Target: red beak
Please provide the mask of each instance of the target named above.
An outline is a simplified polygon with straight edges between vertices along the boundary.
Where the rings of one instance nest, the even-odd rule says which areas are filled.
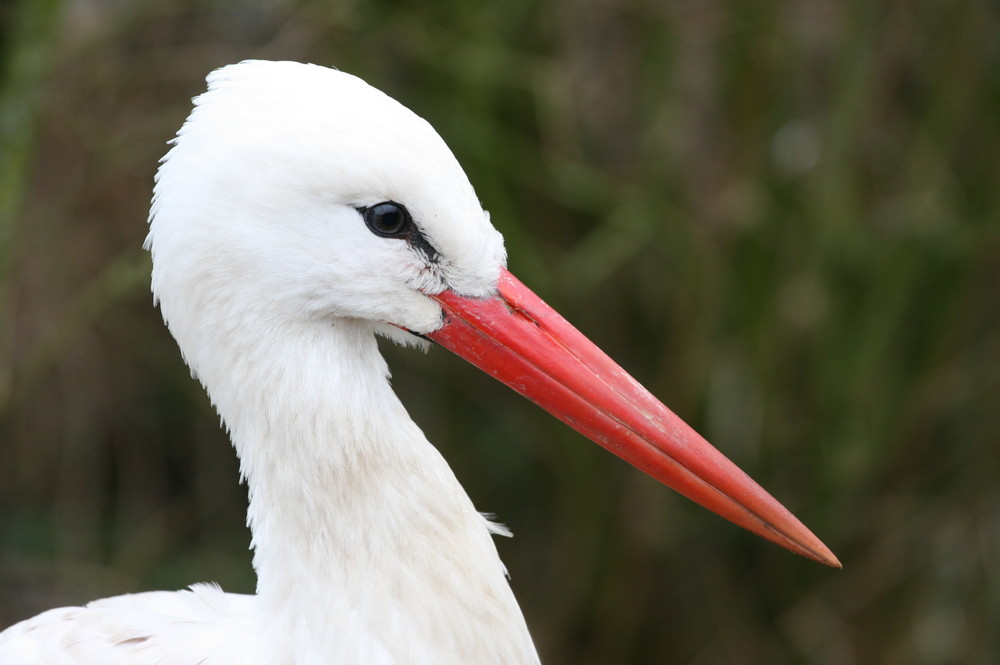
[[[673,489],[740,526],[794,552],[833,567],[842,567],[837,558],[822,542],[775,499],[646,390],[596,346],[505,269],[501,271],[497,296],[484,299],[465,298],[448,290],[434,297],[447,313],[444,326],[425,336],[474,364],[608,450]]]

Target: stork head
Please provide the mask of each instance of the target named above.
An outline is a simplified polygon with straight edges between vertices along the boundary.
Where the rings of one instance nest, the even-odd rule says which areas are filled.
[[[474,298],[493,293],[506,257],[502,236],[493,228],[462,168],[442,139],[426,121],[357,77],[325,67],[288,62],[249,61],[217,70],[208,77],[209,90],[195,99],[195,107],[164,159],[157,176],[147,245],[154,257],[153,289],[168,320],[185,315],[174,300],[202,293],[217,299],[235,291],[254,295],[243,300],[277,319],[346,317],[369,320],[378,331],[398,339],[416,340],[401,329],[425,334],[441,326],[441,308],[430,296],[447,289]]]
[[[440,137],[425,121],[356,77],[321,67],[294,63],[246,62],[215,71],[158,172],[147,244],[153,255],[153,288],[167,322],[195,371],[211,359],[199,358],[198,341],[210,320],[228,345],[238,345],[250,319],[260,334],[301,324],[349,318],[368,322],[373,330],[406,342],[425,337],[461,355],[604,447],[693,500],[744,527],[795,552],[827,564],[839,566],[836,557],[788,511],[505,270],[503,239],[490,223],[462,169]]]

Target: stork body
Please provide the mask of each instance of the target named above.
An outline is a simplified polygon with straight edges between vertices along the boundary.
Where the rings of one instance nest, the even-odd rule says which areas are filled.
[[[391,389],[375,335],[422,347],[428,338],[459,353],[639,467],[722,515],[801,554],[832,564],[837,560],[807,529],[658,403],[506,272],[504,246],[454,156],[427,123],[356,77],[309,64],[248,62],[215,71],[158,172],[147,245],[153,256],[153,291],[171,333],[229,429],[249,491],[248,516],[259,588],[254,596],[227,594],[213,586],[123,596],[44,613],[0,633],[0,665],[273,665],[533,663],[539,660],[490,536],[505,532],[477,512],[445,461],[412,421]],[[537,345],[553,344],[557,352],[533,351]]]

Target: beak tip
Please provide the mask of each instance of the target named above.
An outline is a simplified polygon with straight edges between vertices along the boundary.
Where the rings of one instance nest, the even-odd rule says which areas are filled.
[[[840,560],[828,549],[824,548],[824,552],[822,552],[822,557],[819,562],[830,567],[838,570],[842,570],[843,566]]]
[[[807,537],[797,542],[797,547],[791,548],[793,552],[799,553],[816,562],[835,569],[842,569],[843,565],[836,555],[821,541],[810,532],[806,531]]]

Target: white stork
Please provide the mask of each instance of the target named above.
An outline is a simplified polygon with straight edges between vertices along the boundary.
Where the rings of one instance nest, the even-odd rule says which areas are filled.
[[[191,371],[204,385],[229,431],[248,485],[256,595],[235,595],[203,583],[182,591],[138,593],[45,612],[0,633],[0,665],[165,665],[518,664],[539,662],[535,649],[490,535],[505,532],[478,513],[445,461],[413,422],[392,390],[375,336],[422,348],[431,340],[465,358],[628,462],[731,521],[808,558],[837,567],[838,560],[806,527],[644,389],[506,270],[504,245],[454,156],[427,122],[358,78],[321,66],[249,60],[214,72],[158,170],[146,246],[153,258],[152,291]]]

